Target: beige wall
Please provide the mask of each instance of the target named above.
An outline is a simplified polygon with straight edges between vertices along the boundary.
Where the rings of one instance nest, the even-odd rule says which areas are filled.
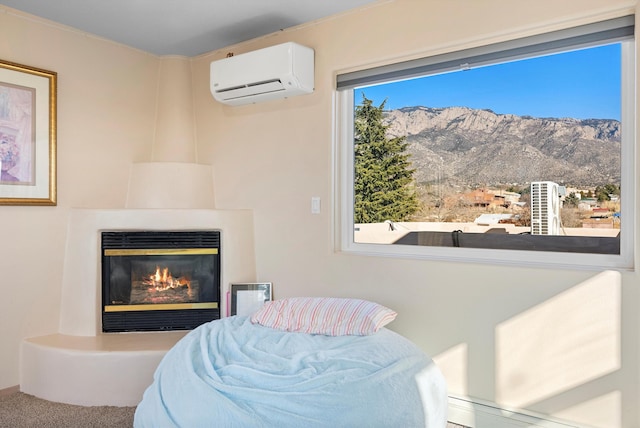
[[[399,311],[399,316],[390,327],[412,339],[436,359],[446,373],[452,394],[471,396],[510,407],[523,408],[599,426],[640,426],[636,403],[640,401],[638,362],[639,322],[636,314],[640,298],[638,275],[508,267],[355,256],[333,252],[332,225],[333,88],[336,73],[386,62],[473,46],[634,12],[635,1],[595,0],[547,0],[531,2],[504,0],[396,0],[217,51],[194,59],[194,82],[200,162],[214,164],[217,208],[254,208],[258,280],[273,281],[275,296],[314,295],[357,296],[379,301]],[[316,49],[316,92],[311,95],[241,107],[226,107],[213,101],[208,90],[208,62],[224,57],[228,52],[239,53],[292,40]],[[310,197],[322,197],[322,215],[310,214]]]
[[[197,161],[214,165],[216,209],[254,209],[257,280],[273,281],[275,297],[302,295],[356,296],[376,300],[398,311],[399,317],[389,326],[416,342],[442,365],[452,393],[604,427],[640,427],[640,315],[640,281],[636,272],[621,273],[539,269],[355,256],[334,252],[332,241],[333,86],[336,73],[381,63],[478,45],[634,12],[636,0],[540,0],[533,2],[506,0],[401,0],[391,1],[193,58],[193,91],[197,124]],[[134,161],[150,159],[158,59],[131,49],[15,15],[0,13],[0,58],[59,72],[59,205],[55,207],[1,207],[0,308],[0,389],[17,384],[19,342],[22,338],[57,331],[62,260],[69,207],[123,208],[129,164]],[[311,95],[234,108],[215,103],[208,90],[208,62],[225,56],[228,51],[239,53],[287,41],[295,41],[316,49],[316,92]],[[310,197],[322,197],[322,214],[310,214]]]
[[[0,355],[0,389],[18,384],[19,345],[22,338],[58,332],[63,256],[70,208],[124,208],[130,167],[133,161],[150,160],[155,111],[156,78],[159,62],[157,57],[87,35],[0,7],[0,59],[58,72],[57,121],[58,172],[58,206],[51,207],[0,206]]]

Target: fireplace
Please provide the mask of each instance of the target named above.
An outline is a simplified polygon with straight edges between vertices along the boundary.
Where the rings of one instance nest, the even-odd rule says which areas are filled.
[[[188,330],[220,317],[220,231],[109,231],[102,234],[102,332]]]

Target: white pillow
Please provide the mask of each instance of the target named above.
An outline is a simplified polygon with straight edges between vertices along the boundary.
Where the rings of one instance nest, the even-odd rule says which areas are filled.
[[[360,299],[299,297],[283,299],[266,302],[264,306],[250,317],[252,322],[268,327],[291,332],[300,332],[312,334],[320,334],[332,336],[353,335],[371,335],[396,318],[397,312],[376,303]]]

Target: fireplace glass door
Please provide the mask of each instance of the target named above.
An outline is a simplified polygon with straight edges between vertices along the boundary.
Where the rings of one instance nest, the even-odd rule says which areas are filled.
[[[139,231],[127,232],[102,232],[103,304],[103,332],[177,330],[192,329],[203,323],[219,318],[220,288],[220,235],[218,231],[176,232]]]

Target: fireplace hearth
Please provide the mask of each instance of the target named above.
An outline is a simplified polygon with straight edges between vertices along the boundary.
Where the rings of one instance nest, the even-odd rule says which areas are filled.
[[[220,318],[220,231],[111,231],[102,233],[102,332],[190,330],[208,321]]]

